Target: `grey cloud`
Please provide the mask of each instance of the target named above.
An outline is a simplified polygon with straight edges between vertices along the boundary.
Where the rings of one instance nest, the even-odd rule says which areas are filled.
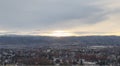
[[[101,7],[93,5],[88,5],[90,4],[97,0],[93,0],[75,0],[33,0],[35,1],[31,0],[0,0],[0,25],[2,29],[15,30],[28,30],[39,29],[43,30],[48,29],[63,28],[68,28],[72,26],[73,27],[82,25],[87,24],[92,24],[97,23],[105,19],[106,17],[104,11]],[[82,22],[78,22],[74,25],[67,25],[67,26],[65,25],[70,23],[69,22],[65,24],[61,22],[69,21],[67,20],[72,20],[74,19],[87,19],[90,21]]]

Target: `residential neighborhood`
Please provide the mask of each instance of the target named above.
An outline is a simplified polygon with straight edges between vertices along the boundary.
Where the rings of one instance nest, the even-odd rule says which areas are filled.
[[[98,66],[104,65],[109,66],[119,66],[120,64],[120,47],[108,47],[108,46],[103,48],[103,47],[100,46],[101,47],[97,48],[98,46],[94,46],[94,48],[88,47],[82,47],[78,49],[79,48],[75,49],[59,49],[46,47],[42,48],[30,48],[14,49],[5,49],[1,48],[0,51],[0,65],[6,66],[9,65],[23,66],[28,65],[59,65],[57,66],[64,65],[70,65],[68,66],[75,65],[80,65],[85,66],[90,65],[95,66],[99,65]]]

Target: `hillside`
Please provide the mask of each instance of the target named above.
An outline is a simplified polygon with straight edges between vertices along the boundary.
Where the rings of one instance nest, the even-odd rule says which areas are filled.
[[[120,45],[120,36],[89,36],[75,37],[58,37],[60,38],[56,37],[52,37],[40,36],[18,36],[14,35],[16,36],[0,36],[0,44],[3,45],[7,44],[8,46],[8,44],[11,45],[9,44],[16,45],[49,45],[56,44],[60,44],[63,45],[61,44],[65,45],[63,44],[67,45],[65,44],[69,45],[73,44],[82,45]]]

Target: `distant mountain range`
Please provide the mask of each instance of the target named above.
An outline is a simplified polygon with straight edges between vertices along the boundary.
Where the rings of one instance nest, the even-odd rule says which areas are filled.
[[[14,35],[8,35],[6,36],[5,34],[4,36],[0,36],[0,45],[54,45],[52,44],[56,45],[54,44],[59,45],[59,44],[62,45],[86,45],[84,46],[88,45],[86,46],[99,45],[115,45],[120,46],[120,36],[87,36],[73,37],[54,37],[40,36],[28,36]]]

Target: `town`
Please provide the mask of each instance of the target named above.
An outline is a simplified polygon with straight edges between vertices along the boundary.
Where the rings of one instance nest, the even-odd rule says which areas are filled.
[[[19,49],[15,48],[10,49],[6,48],[0,48],[0,66],[18,66],[35,65],[58,65],[56,66],[64,65],[73,66],[71,65],[86,66],[99,66],[103,65],[110,66],[119,66],[120,64],[120,47],[114,46],[94,46],[82,47],[74,49],[73,48],[61,49],[53,48],[46,46],[48,47],[34,48],[23,48]]]

